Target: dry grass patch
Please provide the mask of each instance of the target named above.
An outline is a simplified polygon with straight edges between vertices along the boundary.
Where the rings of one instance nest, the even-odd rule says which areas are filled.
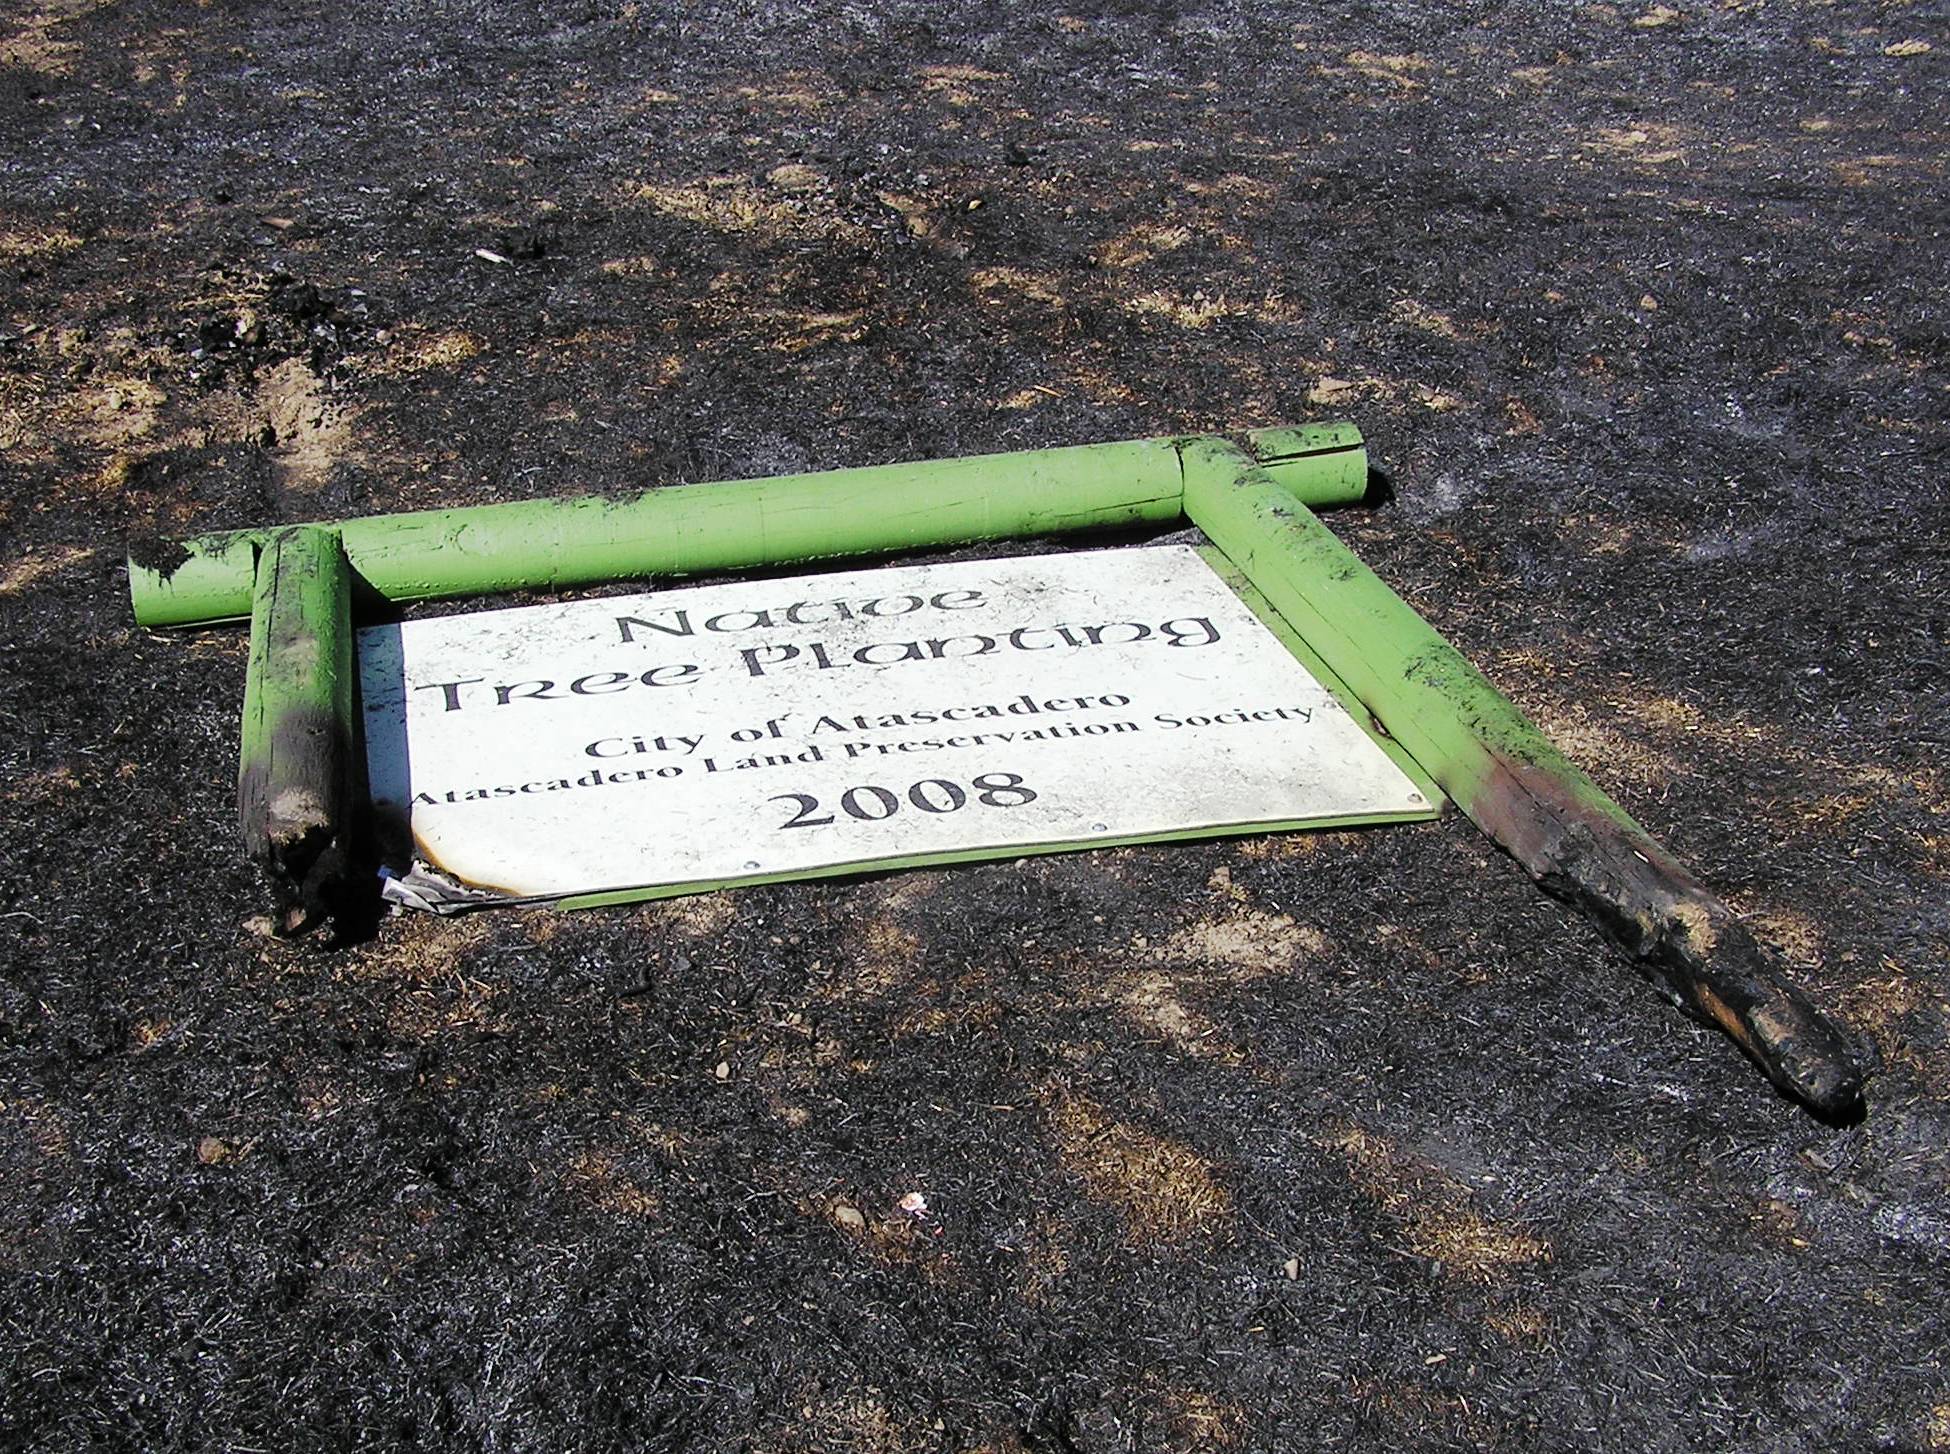
[[[68,795],[90,787],[98,788],[108,782],[106,760],[89,762],[89,775],[86,781],[66,765],[45,771],[24,773],[0,788],[0,796],[19,803],[45,808],[59,808]],[[116,767],[114,777],[125,781],[136,776],[139,769],[132,763],[125,762]]]
[[[1802,967],[1814,967],[1822,961],[1824,937],[1820,926],[1811,916],[1788,909],[1777,909],[1753,914],[1749,921],[1761,939],[1777,948],[1789,962]]]
[[[883,882],[876,896],[877,905],[883,913],[891,915],[924,908],[928,900],[942,891],[949,876],[941,872],[922,870],[903,873]]]
[[[716,176],[698,182],[675,184],[648,182],[638,184],[630,195],[663,215],[710,230],[742,236],[769,243],[784,240],[843,240],[862,245],[871,240],[864,229],[833,214],[828,197],[785,192],[776,188],[761,188],[742,176]]]
[[[1052,399],[1060,399],[1066,397],[1063,391],[1044,385],[1035,385],[1014,392],[995,403],[995,408],[1011,410],[1024,410],[1046,403]]]
[[[1008,77],[1002,73],[956,64],[922,67],[918,73],[922,93],[939,97],[956,108],[968,108],[983,100],[982,89],[1007,81]]]
[[[1232,983],[1243,983],[1286,972],[1326,954],[1329,946],[1324,936],[1313,927],[1296,924],[1290,917],[1242,907],[1219,917],[1205,919],[1180,929],[1155,953],[1164,958],[1197,966],[1205,977]]]
[[[736,918],[736,908],[731,895],[720,892],[652,902],[637,911],[650,939],[673,937],[692,942],[715,938],[726,930]]]
[[[1108,405],[1141,402],[1143,397],[1137,390],[1124,381],[1100,369],[1080,365],[1071,367],[1066,379],[1074,392],[1099,405]]]
[[[1462,335],[1451,316],[1432,308],[1416,299],[1406,298],[1394,301],[1390,308],[1391,315],[1400,323],[1451,341],[1460,341]]]
[[[1218,1235],[1230,1221],[1233,1203],[1208,1162],[1188,1147],[1116,1119],[1088,1098],[1063,1094],[1051,1110],[1050,1123],[1066,1168],[1081,1180],[1090,1198],[1118,1210],[1133,1242],[1171,1244]]]
[[[1890,172],[1910,170],[1926,175],[1936,175],[1939,169],[1933,166],[1922,164],[1918,158],[1894,154],[1876,154],[1833,162],[1831,169],[1842,184],[1856,188],[1875,188],[1891,185]]]
[[[1823,793],[1813,788],[1780,806],[1800,830],[1839,835],[1853,833],[1860,818],[1903,804],[1903,799],[1913,793],[1928,812],[1942,821],[1950,812],[1941,778],[1926,769],[1908,778],[1878,764],[1847,764],[1817,758],[1808,764],[1832,775],[1824,786],[1836,789]]]
[[[64,24],[115,4],[119,0],[45,0],[42,4],[27,9],[15,19],[13,31],[0,40],[0,65],[31,70],[48,77],[64,77],[72,74],[82,46],[77,42],[61,38],[59,33]]]
[[[1950,1451],[1950,1399],[1937,1404],[1929,1411],[1924,1420],[1927,1448],[1933,1454],[1937,1454],[1941,1451]]]
[[[1388,1139],[1351,1124],[1329,1134],[1323,1144],[1345,1157],[1350,1180],[1400,1227],[1409,1253],[1440,1262],[1450,1275],[1487,1283],[1511,1268],[1550,1260],[1549,1244],[1524,1229],[1498,1225],[1474,1205],[1474,1193],[1462,1183],[1401,1153]]]
[[[1309,403],[1325,407],[1339,407],[1352,403],[1368,385],[1360,381],[1348,380],[1329,375],[1323,375],[1312,384],[1306,397]]]
[[[1577,145],[1576,150],[1587,155],[1595,154],[1626,159],[1641,166],[1661,166],[1672,163],[1685,164],[1688,155],[1684,144],[1689,138],[1679,127],[1648,123],[1640,126],[1602,128]]]
[[[831,94],[815,89],[819,78],[802,78],[805,83],[768,87],[739,86],[730,93],[737,101],[762,108],[813,113],[825,110],[832,98]],[[665,95],[666,100],[679,99]]]
[[[1212,181],[1188,181],[1184,183],[1186,190],[1193,195],[1203,198],[1235,201],[1256,207],[1265,206],[1278,196],[1278,185],[1269,179],[1240,173],[1228,173]]]
[[[1192,230],[1184,226],[1145,224],[1136,227],[1098,246],[1092,255],[1099,266],[1109,269],[1125,269],[1136,266],[1157,256],[1172,252],[1187,245],[1193,238]]]
[[[1041,274],[1014,267],[991,267],[977,270],[970,274],[969,282],[979,294],[992,295],[1012,292],[1033,300],[1060,305],[1065,299],[1055,274]],[[1008,299],[988,295],[983,301],[991,303],[1006,303]]]
[[[149,1052],[169,1039],[176,1027],[166,1018],[154,1017],[137,1020],[130,1028],[126,1046],[131,1055],[140,1055]]]
[[[158,423],[158,411],[169,402],[168,393],[147,379],[124,375],[100,379],[74,391],[72,401],[86,415],[92,416],[88,433],[95,443],[112,447],[128,444],[152,435]]]
[[[390,331],[383,354],[362,364],[360,371],[379,378],[412,378],[434,370],[452,368],[478,357],[488,348],[485,340],[467,330],[435,330],[409,325]]]
[[[539,946],[550,944],[560,936],[568,925],[568,913],[557,908],[545,906],[513,911],[512,917],[521,927],[530,943]]]
[[[1239,1444],[1248,1426],[1248,1420],[1242,1409],[1203,1391],[1191,1390],[1166,1390],[1161,1397],[1165,1419],[1174,1435],[1185,1442],[1184,1448],[1200,1450],[1229,1449]]]
[[[661,1199],[629,1177],[615,1156],[605,1151],[584,1150],[572,1158],[564,1178],[565,1184],[603,1211],[620,1216],[651,1219],[662,1211]]]
[[[892,910],[870,917],[855,930],[843,962],[829,966],[816,959],[809,967],[819,981],[810,998],[818,1004],[877,998],[902,1013],[905,1022],[919,1029],[926,1013],[914,1007],[912,983],[923,970],[922,941],[899,922],[897,911],[902,899],[896,894]],[[815,1055],[821,1063],[829,1063],[840,1047],[829,1037],[823,1036],[815,1043]],[[855,1070],[867,1069],[869,1062],[855,1062]],[[892,1004],[898,992],[900,1005]]]
[[[655,256],[645,254],[607,260],[601,264],[601,271],[612,276],[631,277],[660,276],[670,271]]]
[[[119,452],[157,445],[170,397],[149,376],[165,364],[160,347],[142,345],[131,330],[111,329],[98,336],[83,328],[35,331],[25,352],[29,367],[15,373],[0,390],[0,445],[13,463],[55,464],[61,445],[73,452],[59,462],[64,475],[56,493],[125,505],[135,483],[132,463],[117,471],[113,457]],[[82,467],[79,463],[91,453],[94,461]],[[222,420],[211,420],[220,435]]]
[[[1900,1022],[1922,1010],[1932,1002],[1927,988],[1893,960],[1882,961],[1881,973],[1866,977],[1842,992],[1838,1008],[1847,1021],[1868,1030],[1881,1041],[1892,1037]]]
[[[1306,857],[1318,852],[1321,846],[1319,833],[1302,830],[1296,831],[1264,834],[1242,841],[1237,850],[1243,859],[1258,860]]]
[[[1616,708],[1633,716],[1645,724],[1679,732],[1699,732],[1708,728],[1709,722],[1706,713],[1693,704],[1671,697],[1626,695],[1612,703]]]
[[[449,919],[427,914],[409,914],[388,922],[387,932],[355,950],[353,958],[343,971],[358,980],[392,979],[419,985],[433,984],[457,975],[475,952],[489,941],[491,927],[484,915],[467,915]],[[264,953],[276,953],[281,946],[268,945]]]
[[[1348,69],[1368,79],[1389,84],[1404,92],[1418,92],[1424,89],[1424,82],[1415,78],[1431,69],[1430,61],[1418,54],[1379,54],[1357,49],[1346,54],[1344,60]]]
[[[0,566],[0,598],[18,596],[35,588],[47,580],[77,568],[91,560],[99,553],[97,549],[75,545],[56,545],[33,549]]]
[[[860,342],[868,332],[864,311],[855,311],[842,313],[774,312],[758,315],[763,319],[781,327],[781,332],[772,345],[777,351],[794,354],[831,344],[847,344]]]
[[[884,994],[911,978],[919,964],[921,945],[919,939],[890,917],[880,917],[867,924],[859,935],[853,962],[854,975],[844,988],[846,994]]]
[[[899,214],[909,235],[922,241],[938,236],[939,225],[935,218],[935,210],[925,199],[890,191],[881,191],[875,194],[878,202]]]
[[[1179,998],[1175,982],[1164,973],[1152,972],[1135,976],[1124,985],[1119,997],[1124,1012],[1142,1028],[1162,1035],[1184,1053],[1202,1055],[1237,1053],[1225,1042],[1217,1040],[1218,1027],[1203,1015],[1187,1008]]]
[[[1573,761],[1603,772],[1603,786],[1628,783],[1641,789],[1657,789],[1689,775],[1689,768],[1678,757],[1599,720],[1579,702],[1526,702],[1526,709],[1551,742]]]
[[[1187,330],[1201,331],[1219,319],[1253,315],[1257,310],[1251,305],[1228,299],[1224,294],[1209,298],[1202,290],[1196,291],[1188,298],[1165,290],[1156,290],[1126,300],[1124,306],[1132,312],[1161,317]]]
[[[797,195],[817,194],[828,189],[830,184],[826,176],[815,168],[799,163],[788,163],[772,168],[766,175],[767,184],[780,191]]]
[[[0,232],[0,264],[43,263],[65,257],[79,250],[83,245],[83,238],[62,228],[30,227],[24,230]]]

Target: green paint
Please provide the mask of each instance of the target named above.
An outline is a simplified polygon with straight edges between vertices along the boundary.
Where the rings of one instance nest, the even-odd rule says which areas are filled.
[[[1383,745],[1435,805],[1442,790],[1549,890],[1572,900],[1627,946],[1673,999],[1726,1030],[1789,1093],[1825,1115],[1843,1119],[1859,1106],[1861,1079],[1840,1036],[1805,1000],[1774,978],[1747,929],[1305,508],[1362,499],[1368,482],[1360,433],[1344,424],[1255,430],[1244,448],[1218,438],[1155,439],[654,490],[627,497],[532,501],[205,537],[144,554],[180,562],[165,570],[130,560],[131,595],[140,624],[181,625],[250,615],[253,623],[238,801],[249,845],[287,895],[310,903],[345,857],[344,797],[357,736],[349,604],[352,575],[395,602],[709,572],[1190,518],[1237,570],[1206,556],[1343,703],[1381,728]],[[626,902],[743,884],[985,860],[998,852],[970,849],[709,884],[623,889],[559,901],[562,908]],[[1007,850],[1004,856],[1268,830],[1233,827]]]
[[[1223,440],[1150,440],[888,465],[762,480],[657,488],[630,496],[537,500],[348,520],[335,526],[355,574],[386,599],[402,601],[586,585],[624,579],[697,574],[998,539],[1177,520],[1188,470],[1223,460],[1232,471],[1249,456]],[[249,611],[253,566],[267,533],[247,531],[183,541],[184,558],[168,572],[130,560],[131,597],[138,622],[147,626],[188,625],[241,617]],[[1309,431],[1266,431],[1268,465],[1297,496],[1323,505],[1359,499],[1366,488],[1366,457],[1351,426]]]
[[[1350,503],[1362,499],[1368,488],[1368,459],[1360,432],[1349,422],[1299,426],[1281,426],[1251,431],[1247,437],[1247,451],[1271,477],[1296,497],[1310,504]],[[1226,471],[1227,465],[1217,452],[1198,451],[1208,465]]]

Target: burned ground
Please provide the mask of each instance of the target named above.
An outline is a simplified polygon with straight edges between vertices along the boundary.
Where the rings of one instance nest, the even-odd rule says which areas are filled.
[[[0,1443],[8,1447],[1114,1451],[1195,1448],[1949,1449],[1950,1121],[1944,289],[1945,27],[1939,6],[1845,4],[969,7],[627,3],[283,6],[18,0],[0,12],[0,842]],[[231,822],[243,633],[143,634],[130,623],[122,550],[190,530],[1332,416],[1356,419],[1397,494],[1334,527],[1749,920],[1879,1065],[1861,1125],[1828,1129],[1780,1100],[1720,1037],[1680,1019],[1466,824],[1140,849],[744,892],[640,909],[384,921],[365,942],[321,953],[258,938]]]

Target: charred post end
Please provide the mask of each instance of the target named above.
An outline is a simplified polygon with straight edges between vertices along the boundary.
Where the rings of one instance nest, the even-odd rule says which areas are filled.
[[[337,532],[317,526],[298,526],[268,534],[257,556],[238,786],[238,810],[246,854],[267,882],[273,931],[282,937],[304,934],[337,917],[355,849],[361,785],[354,640],[351,623],[351,573]]]
[[[1488,837],[1513,856],[1544,890],[1577,906],[1633,955],[1639,967],[1669,999],[1728,1034],[1783,1093],[1830,1123],[1848,1123],[1862,1114],[1863,1075],[1845,1036],[1779,976],[1763,949],[1734,915],[1557,749],[1529,719],[1318,521],[1268,468],[1240,465],[1207,450],[1198,469],[1188,449],[1185,510]]]
[[[1863,1113],[1863,1079],[1845,1036],[1783,978],[1771,958],[1732,910],[1608,801],[1562,774],[1500,760],[1463,806],[1473,821],[1517,860],[1544,891],[1580,909],[1634,958],[1643,973],[1667,998],[1696,1018],[1725,1032],[1785,1095],[1834,1125],[1855,1122]]]

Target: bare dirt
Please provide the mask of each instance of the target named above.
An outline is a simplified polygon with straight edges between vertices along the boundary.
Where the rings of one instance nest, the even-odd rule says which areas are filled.
[[[455,1448],[493,1450],[1950,1449],[1950,900],[1944,11],[1926,4],[949,6],[624,3],[280,6],[15,0],[0,24],[0,1447],[31,1449]],[[1861,1125],[1828,1129],[1779,1099],[1721,1037],[1681,1019],[1466,824],[1111,852],[744,892],[645,909],[387,920],[363,943],[319,953],[256,937],[231,819],[243,633],[144,634],[131,625],[122,560],[128,540],[209,528],[1341,415],[1361,423],[1397,497],[1334,526],[1751,922],[1879,1065]]]

